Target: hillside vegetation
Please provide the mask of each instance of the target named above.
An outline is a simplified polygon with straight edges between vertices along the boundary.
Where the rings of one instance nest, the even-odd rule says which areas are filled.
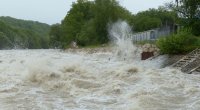
[[[4,49],[21,48],[27,48],[31,49],[44,48],[48,48],[49,46],[49,36],[50,26],[47,24],[37,22],[33,21],[22,20],[9,17],[0,17],[0,49]]]

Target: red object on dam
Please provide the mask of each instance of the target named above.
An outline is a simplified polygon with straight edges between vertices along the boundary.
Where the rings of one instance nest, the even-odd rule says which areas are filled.
[[[145,60],[149,58],[154,56],[154,53],[152,52],[142,52],[141,55],[141,60]]]

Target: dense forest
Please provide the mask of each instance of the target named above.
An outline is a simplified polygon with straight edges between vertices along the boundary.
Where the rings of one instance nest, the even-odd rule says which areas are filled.
[[[61,23],[62,24],[56,24],[51,27],[50,35],[51,37],[51,44],[59,47],[66,48],[72,41],[76,41],[78,44],[80,46],[95,45],[107,43],[109,42],[108,28],[110,23],[111,24],[119,20],[123,20],[128,22],[131,27],[132,27],[134,32],[139,32],[144,31],[155,28],[166,26],[171,26],[175,25],[176,21],[177,15],[174,11],[170,10],[169,9],[167,5],[162,6],[157,9],[150,9],[146,11],[140,12],[136,14],[133,14],[119,4],[118,1],[114,0],[96,0],[92,1],[86,0],[78,0],[72,4],[72,7],[64,19]]]
[[[61,24],[56,24],[52,26],[50,34],[51,38],[51,44],[53,44],[57,46],[64,47],[64,48],[69,45],[71,41],[77,41],[79,45],[83,46],[90,45],[94,45],[106,43],[109,41],[108,35],[107,28],[106,28],[109,22],[110,23],[117,21],[119,19],[131,19],[131,13],[127,10],[119,5],[115,0],[97,0],[93,1],[81,0],[77,0],[77,2],[73,3],[71,8],[64,19]],[[61,44],[62,45],[57,45],[57,44]]]
[[[3,49],[22,48],[36,49],[41,48],[49,48],[49,36],[50,26],[47,24],[31,21],[21,20],[9,17],[0,17],[0,49]]]

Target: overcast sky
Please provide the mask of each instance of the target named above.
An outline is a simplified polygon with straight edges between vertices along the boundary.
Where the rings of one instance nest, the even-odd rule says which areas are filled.
[[[38,21],[45,23],[51,24],[58,23],[63,19],[71,7],[72,2],[74,2],[77,0],[0,0],[0,16],[9,16],[21,19],[31,20]],[[164,3],[172,1],[173,0],[118,0],[122,6],[123,6],[133,13],[137,13],[139,11],[146,10],[150,8],[156,8],[159,6],[164,4]]]

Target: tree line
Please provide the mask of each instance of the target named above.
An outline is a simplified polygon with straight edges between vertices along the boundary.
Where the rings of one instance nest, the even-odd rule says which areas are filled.
[[[108,27],[108,25],[119,20],[124,20],[128,22],[133,29],[134,32],[139,32],[148,30],[154,28],[156,28],[164,26],[173,26],[177,21],[177,15],[174,10],[170,10],[168,6],[167,5],[159,7],[158,9],[148,9],[150,10],[140,12],[136,14],[133,14],[123,7],[115,0],[96,0],[92,1],[86,0],[78,0],[72,4],[72,7],[60,24],[56,24],[51,27],[50,36],[51,41],[50,39],[52,45],[63,48],[66,48],[72,41],[76,41],[80,46],[95,45],[107,43],[109,42]]]

